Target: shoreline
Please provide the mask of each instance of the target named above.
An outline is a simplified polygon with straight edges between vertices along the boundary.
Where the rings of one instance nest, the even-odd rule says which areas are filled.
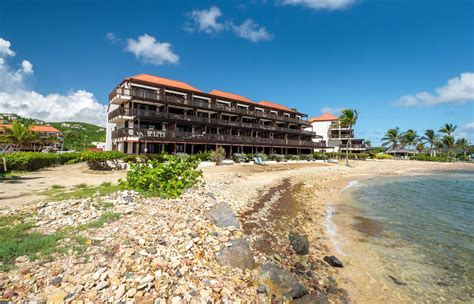
[[[341,287],[348,291],[350,299],[355,303],[385,303],[416,302],[416,295],[407,290],[402,288],[406,283],[397,278],[397,274],[386,275],[390,272],[383,268],[388,266],[383,263],[381,254],[373,250],[374,243],[370,243],[369,238],[373,241],[373,237],[390,238],[383,229],[382,224],[375,220],[366,216],[360,209],[351,205],[350,190],[360,182],[370,179],[379,177],[402,176],[418,176],[429,175],[434,172],[447,171],[474,170],[474,168],[469,166],[460,168],[455,167],[414,169],[410,168],[387,174],[383,173],[364,175],[355,174],[347,176],[335,182],[336,193],[331,200],[326,201],[327,212],[332,212],[329,218],[330,224],[325,224],[325,233],[328,237],[327,246],[334,252],[339,254],[345,265],[340,271],[338,275]],[[331,226],[331,230],[326,229],[327,225]]]

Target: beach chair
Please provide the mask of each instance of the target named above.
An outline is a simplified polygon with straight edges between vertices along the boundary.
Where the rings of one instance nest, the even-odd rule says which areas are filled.
[[[265,165],[265,161],[264,161],[259,157],[254,157],[253,160],[255,164],[260,165]]]

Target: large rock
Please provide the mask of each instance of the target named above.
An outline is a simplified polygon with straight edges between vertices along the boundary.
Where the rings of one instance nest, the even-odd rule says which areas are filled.
[[[333,256],[325,256],[324,259],[328,264],[334,267],[343,268],[343,264],[337,257]]]
[[[226,227],[233,226],[236,228],[240,228],[240,223],[229,206],[225,203],[218,203],[208,214],[209,217],[217,227]]]
[[[295,252],[300,255],[305,255],[309,253],[309,244],[307,236],[298,234],[296,233],[290,233],[289,236],[290,243]]]
[[[236,239],[231,241],[232,246],[224,248],[217,253],[216,258],[219,264],[223,266],[230,266],[235,268],[248,269],[254,269],[255,265],[254,258],[248,243],[245,239]]]
[[[307,294],[304,296],[298,299],[291,301],[291,304],[329,304],[328,296],[323,293],[318,294],[312,293],[314,294]]]
[[[267,293],[270,295],[274,295],[278,300],[282,299],[283,297],[287,299],[297,299],[302,297],[308,293],[304,286],[297,281],[292,275],[289,271],[282,269],[271,263],[266,263],[268,264],[263,265],[260,273],[258,277],[258,283],[266,286]]]

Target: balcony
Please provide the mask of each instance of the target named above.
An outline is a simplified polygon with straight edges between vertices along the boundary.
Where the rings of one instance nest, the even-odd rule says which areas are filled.
[[[366,149],[366,145],[364,144],[351,144],[348,149],[350,151],[365,151]],[[343,144],[339,146],[340,150],[347,150],[347,146]]]
[[[350,128],[349,127],[342,124],[338,121],[334,122],[332,122],[329,128],[331,130],[350,130]]]
[[[160,102],[172,105],[192,107],[201,109],[238,114],[246,116],[263,118],[310,126],[311,122],[301,119],[277,115],[271,113],[249,110],[236,107],[219,104],[203,102],[189,99],[163,95],[156,92],[144,91],[133,89],[128,89],[120,87],[116,87],[109,95],[109,99],[111,103],[117,104],[134,99],[135,99],[160,103]]]
[[[316,142],[299,140],[283,139],[276,139],[260,137],[236,136],[237,135],[218,134],[196,133],[189,132],[171,131],[130,128],[123,128],[112,131],[112,137],[113,141],[143,140],[162,142],[185,142],[201,144],[209,143],[216,144],[251,145],[268,146],[298,147],[311,148],[325,148],[325,142]]]
[[[153,120],[172,122],[193,123],[228,127],[252,129],[264,131],[270,131],[282,133],[288,133],[308,136],[317,137],[315,132],[286,128],[264,125],[234,121],[203,117],[169,113],[165,112],[161,112],[128,108],[118,108],[108,114],[108,118],[109,122],[114,123],[122,121],[126,119],[143,118]]]

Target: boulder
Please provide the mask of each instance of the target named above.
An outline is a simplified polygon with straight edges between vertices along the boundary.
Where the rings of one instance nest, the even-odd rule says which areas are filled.
[[[336,267],[343,268],[343,264],[337,257],[333,256],[325,256],[324,259],[328,264],[334,267]]]
[[[209,217],[216,226],[221,227],[226,227],[233,226],[236,228],[240,228],[240,223],[229,206],[225,203],[222,202],[213,207],[213,208],[208,214]]]
[[[218,262],[221,266],[230,266],[235,268],[246,269],[254,269],[255,265],[254,258],[248,243],[245,239],[235,239],[231,241],[231,246],[226,247],[221,250],[216,254],[216,258]]]
[[[311,294],[307,294],[304,296],[298,299],[291,301],[291,304],[328,304],[330,303],[326,294],[322,293],[318,294],[313,293]]]
[[[271,263],[268,263],[262,266],[261,271],[258,277],[258,284],[264,285],[266,288],[267,294],[275,296],[277,300],[281,300],[282,298],[291,299],[297,299],[302,297],[308,293],[305,287],[296,280],[289,271],[282,269]]]
[[[300,255],[305,255],[309,253],[309,244],[307,236],[298,234],[296,233],[290,233],[289,236],[290,243],[295,252]]]

